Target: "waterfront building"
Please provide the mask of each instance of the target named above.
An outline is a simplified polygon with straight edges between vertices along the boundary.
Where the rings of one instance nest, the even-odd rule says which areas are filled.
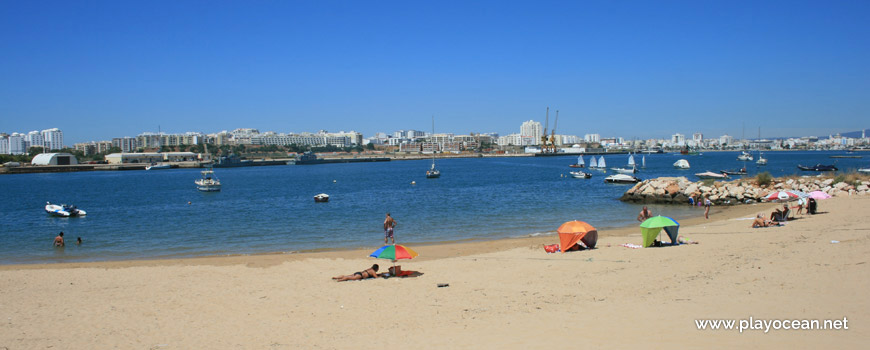
[[[601,138],[599,134],[585,134],[584,137],[584,141],[587,143],[599,143],[601,142]]]
[[[399,151],[402,152],[410,152],[417,153],[421,152],[421,143],[412,143],[408,142],[410,143],[405,143],[399,144]]]
[[[42,130],[43,141],[45,146],[44,148],[46,151],[51,150],[59,150],[64,148],[63,141],[63,132],[57,128]]]
[[[540,140],[543,135],[543,129],[541,123],[530,120],[522,123],[520,132],[520,136],[526,138],[530,138],[534,141],[533,145],[540,145]]]
[[[42,153],[35,156],[31,161],[31,165],[74,165],[78,164],[77,158],[73,155],[68,153]]]
[[[204,161],[208,161],[205,155],[191,152],[150,152],[146,153],[113,153],[105,156],[106,161],[110,164],[149,164],[163,162],[181,162],[196,161],[200,160]]]
[[[0,133],[0,154],[9,154],[9,135],[5,133]]]
[[[729,145],[733,144],[734,142],[734,140],[732,136],[726,134],[719,137],[719,142],[720,146]]]
[[[685,135],[678,133],[675,134],[671,136],[671,144],[675,146],[682,146],[686,144],[686,140]]]
[[[502,136],[497,139],[497,144],[500,146],[525,146],[536,145],[539,143],[539,139],[531,136],[523,136],[520,134],[512,134],[508,135]]]

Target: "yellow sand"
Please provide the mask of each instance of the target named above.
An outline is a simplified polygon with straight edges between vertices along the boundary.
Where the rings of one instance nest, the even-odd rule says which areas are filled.
[[[800,216],[783,227],[751,229],[748,218],[759,212],[770,213],[771,204],[714,210],[712,220],[696,219],[683,224],[681,235],[701,244],[636,250],[618,246],[622,243],[640,243],[639,229],[602,232],[598,250],[546,255],[541,244],[557,242],[555,236],[485,242],[414,246],[422,257],[399,263],[423,276],[334,283],[330,276],[352,273],[380,261],[364,257],[373,249],[305,254],[240,256],[158,261],[137,261],[0,267],[0,349],[335,349],[420,349],[641,348],[866,348],[870,330],[870,277],[870,222],[867,218],[870,196],[821,200],[819,216]],[[704,318],[749,319],[848,319],[849,330],[746,330],[697,330],[695,320]]]

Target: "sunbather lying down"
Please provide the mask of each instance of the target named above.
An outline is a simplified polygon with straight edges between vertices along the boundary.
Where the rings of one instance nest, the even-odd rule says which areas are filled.
[[[754,228],[764,227],[777,226],[781,226],[782,224],[778,222],[770,220],[765,220],[763,214],[758,214],[753,223],[751,227]]]
[[[331,278],[337,281],[358,280],[369,278],[377,277],[378,276],[377,272],[379,268],[378,264],[374,264],[369,268],[359,272],[356,272],[350,275],[342,275]]]

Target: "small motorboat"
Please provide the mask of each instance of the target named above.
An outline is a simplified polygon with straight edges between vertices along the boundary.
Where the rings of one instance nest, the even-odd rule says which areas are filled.
[[[727,175],[746,175],[747,173],[745,168],[740,168],[742,169],[730,170],[721,170],[720,173]]]
[[[748,152],[744,151],[737,157],[737,160],[744,161],[751,161],[754,159],[752,155]]]
[[[586,179],[591,178],[592,174],[583,172],[581,171],[578,171],[574,172],[570,172],[570,175],[574,178],[581,178]]]
[[[611,170],[621,174],[632,174],[637,173],[638,169],[634,167],[630,168],[620,168],[616,167],[618,168],[611,168]]]
[[[221,183],[214,173],[211,167],[207,167],[206,170],[201,171],[202,176],[201,179],[195,180],[196,185],[198,190],[204,192],[217,192],[221,190]]]
[[[680,159],[673,164],[674,167],[680,169],[689,169],[690,167],[690,165],[688,161],[684,159]]]
[[[627,184],[640,182],[641,180],[638,178],[630,175],[624,174],[615,174],[606,177],[604,181],[607,183],[625,183]]]
[[[701,179],[712,179],[716,180],[727,179],[729,178],[727,174],[717,173],[708,171],[706,172],[701,173],[697,173],[694,175]]]
[[[762,166],[767,165],[768,161],[763,155],[762,153],[759,153],[759,156],[757,161],[756,162],[757,165]]]
[[[314,196],[314,201],[317,202],[328,202],[329,198],[329,195],[324,193],[319,194]]]
[[[60,217],[69,217],[84,216],[87,214],[84,210],[78,209],[75,205],[59,204],[61,205],[53,204],[48,201],[45,207],[45,211],[49,214]]]
[[[797,166],[799,170],[806,171],[836,171],[839,169],[834,165],[828,165],[816,164],[818,165],[811,166],[807,166],[799,165]]]
[[[157,170],[170,169],[172,168],[172,164],[162,163],[151,163],[151,165],[145,167],[145,170]]]
[[[857,171],[863,173],[870,173],[870,168],[860,168],[862,169],[858,169]]]

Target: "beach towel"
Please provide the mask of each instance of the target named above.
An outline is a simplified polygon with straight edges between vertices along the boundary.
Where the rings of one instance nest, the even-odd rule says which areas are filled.
[[[621,244],[620,246],[633,249],[638,249],[643,247],[640,245],[628,243],[623,243],[625,244]]]

